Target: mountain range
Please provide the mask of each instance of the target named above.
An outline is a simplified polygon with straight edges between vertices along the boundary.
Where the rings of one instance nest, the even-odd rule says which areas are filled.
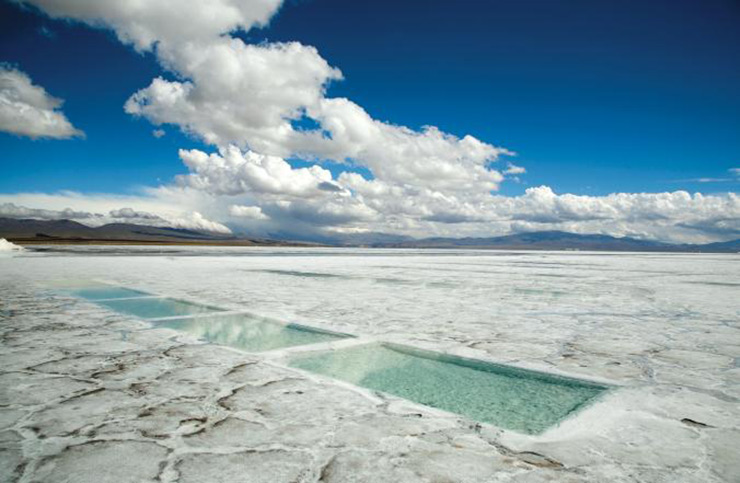
[[[0,218],[0,237],[16,243],[37,244],[82,243],[92,244],[96,243],[168,244],[199,244],[251,246],[272,245],[295,245],[289,242],[242,237],[209,232],[167,227],[159,227],[122,223],[107,224],[97,227],[92,227],[70,220],[51,220]]]
[[[554,250],[633,251],[688,252],[740,252],[740,239],[724,242],[705,244],[673,244],[648,240],[643,240],[627,237],[616,237],[598,234],[581,234],[559,231],[540,231],[485,238],[429,238],[382,245],[387,247],[432,248],[525,249]]]
[[[433,248],[442,249],[451,248],[525,250],[643,251],[656,252],[699,252],[740,253],[740,239],[706,244],[674,244],[624,237],[595,234],[580,234],[558,231],[540,231],[493,237],[437,238],[416,239],[386,234],[374,234],[327,241],[323,245],[346,246],[358,246],[384,248]],[[114,244],[184,244],[250,246],[313,246],[317,244],[287,240],[282,237],[272,239],[254,238],[246,236],[227,235],[188,229],[157,227],[120,223],[92,227],[70,220],[49,220],[0,218],[0,237],[21,244],[95,243]]]

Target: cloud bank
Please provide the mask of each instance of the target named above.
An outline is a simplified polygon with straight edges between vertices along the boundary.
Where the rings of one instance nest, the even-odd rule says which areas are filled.
[[[157,137],[165,125],[174,126],[213,147],[207,150],[181,150],[178,155],[190,173],[178,177],[173,184],[148,190],[144,201],[172,215],[181,206],[255,234],[287,233],[302,234],[380,232],[418,236],[492,236],[515,231],[549,229],[626,235],[671,241],[707,241],[737,237],[740,212],[735,194],[705,196],[683,192],[635,194],[621,193],[598,197],[554,193],[547,185],[529,189],[521,196],[507,197],[494,194],[505,179],[519,180],[527,169],[509,162],[499,170],[495,168],[502,157],[514,154],[469,135],[458,136],[429,125],[417,130],[376,119],[353,100],[328,96],[330,84],[344,80],[342,72],[322,57],[316,48],[297,42],[246,43],[238,34],[265,25],[281,6],[281,0],[191,0],[185,9],[178,0],[120,0],[112,3],[93,0],[22,0],[53,17],[81,21],[93,27],[112,30],[121,42],[156,56],[165,73],[133,93],[124,105],[125,112],[152,122]],[[326,166],[327,161],[346,166],[346,171],[334,175]],[[293,167],[292,159],[300,159],[309,166]]]
[[[84,133],[73,126],[60,109],[63,101],[48,94],[44,88],[33,84],[28,75],[6,64],[0,63],[0,130],[15,135],[29,137],[33,139],[43,138],[66,139],[74,137],[83,137]]]
[[[340,191],[306,190],[295,196],[256,196],[252,191],[232,196],[214,195],[188,186],[152,188],[142,195],[124,197],[73,193],[0,195],[0,217],[55,219],[71,219],[90,225],[118,222],[196,229],[225,233],[229,230],[220,220],[233,227],[245,228],[252,235],[267,236],[277,233],[290,237],[305,238],[351,233],[385,233],[416,236],[487,237],[525,231],[560,230],[578,233],[596,233],[684,243],[699,243],[740,238],[740,196],[733,193],[714,195],[691,194],[684,191],[665,193],[617,193],[606,196],[583,196],[555,193],[547,186],[530,188],[521,196],[492,196],[477,205],[474,200],[461,204],[428,194],[419,194],[411,200],[402,192],[378,186],[376,182],[360,181],[366,184],[362,194],[349,195],[350,189],[340,185]],[[46,210],[42,206],[66,206],[65,210]]]

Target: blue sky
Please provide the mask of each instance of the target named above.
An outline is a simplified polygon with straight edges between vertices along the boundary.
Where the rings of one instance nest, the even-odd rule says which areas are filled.
[[[493,165],[502,171],[510,160],[527,172],[502,181],[496,195],[518,197],[530,188],[546,185],[556,193],[598,197],[614,193],[657,193],[681,190],[711,194],[737,191],[740,177],[729,171],[740,166],[740,6],[732,0],[569,1],[459,1],[351,2],[336,0],[287,1],[265,27],[231,33],[250,45],[294,41],[314,47],[327,63],[342,70],[343,80],[327,81],[326,98],[349,98],[375,119],[419,131],[427,124],[460,138],[469,134],[483,142],[517,152],[515,157],[503,157]],[[76,191],[82,193],[135,194],[144,186],[168,185],[175,176],[190,172],[177,155],[180,148],[210,152],[224,144],[204,141],[199,132],[183,133],[178,125],[163,125],[166,135],[158,139],[151,135],[157,121],[149,114],[133,117],[122,108],[131,95],[162,74],[168,81],[187,78],[182,73],[165,70],[154,51],[137,52],[110,29],[94,29],[81,22],[53,19],[35,7],[0,2],[0,60],[23,72],[52,96],[64,99],[63,113],[86,137],[69,139],[36,139],[0,132],[3,166],[0,193]],[[322,164],[337,178],[346,168],[373,179],[372,164],[359,162],[354,170],[335,162]],[[293,153],[279,153],[298,169],[315,163]],[[44,10],[45,1],[29,1]]]
[[[560,191],[601,195],[616,191],[658,191],[680,189],[711,191],[728,188],[671,180],[710,177],[725,178],[728,169],[736,166],[740,157],[740,21],[740,4],[730,1],[521,1],[422,1],[390,2],[382,9],[377,3],[332,1],[300,2],[294,8],[284,8],[268,30],[252,37],[256,40],[297,38],[318,47],[324,57],[342,68],[347,80],[336,85],[332,93],[351,97],[377,117],[413,127],[431,123],[456,134],[470,133],[479,138],[512,149],[529,172],[525,180],[532,185],[545,183]],[[512,194],[524,190],[521,186],[506,186]]]
[[[507,184],[506,193],[523,192],[523,186],[546,183],[559,191],[600,195],[616,191],[658,191],[680,189],[707,192],[737,188],[738,182],[717,184],[686,181],[701,178],[727,178],[727,171],[740,163],[740,20],[740,6],[733,1],[565,2],[535,1],[499,2],[354,2],[315,0],[285,6],[269,27],[245,36],[252,41],[297,40],[315,46],[329,62],[342,68],[346,79],[333,85],[329,94],[354,98],[375,117],[416,128],[428,123],[461,135],[467,133],[518,152],[517,161],[529,169],[523,184]],[[2,191],[72,189],[84,191],[127,191],[132,185],[162,182],[184,170],[175,153],[182,145],[197,145],[171,128],[163,139],[153,139],[149,123],[132,119],[121,108],[128,96],[162,71],[150,55],[141,55],[116,41],[112,34],[42,17],[6,2],[1,8],[0,58],[21,67],[55,96],[65,99],[65,113],[88,134],[86,139],[68,142],[34,141],[0,133],[0,142],[12,169],[0,182]]]

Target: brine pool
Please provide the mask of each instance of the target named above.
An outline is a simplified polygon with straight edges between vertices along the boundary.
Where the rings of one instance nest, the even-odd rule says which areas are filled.
[[[65,292],[78,297],[93,301],[112,299],[129,298],[147,296],[150,294],[136,290],[120,287],[111,287],[103,286],[101,287],[90,287],[78,288],[65,291]]]
[[[222,309],[192,303],[180,300],[165,298],[136,298],[134,299],[116,299],[100,300],[96,302],[115,311],[139,317],[145,319],[152,319],[200,315],[209,314],[222,311]]]
[[[385,344],[369,344],[334,351],[297,357],[290,362],[289,366],[336,378],[363,387],[392,394],[418,403],[465,416],[470,419],[529,434],[537,434],[554,425],[607,390],[607,386],[507,366],[472,360],[401,346]]]
[[[346,348],[317,350],[287,356],[289,366],[354,384],[361,387],[390,394],[417,403],[457,414],[476,421],[527,434],[538,434],[555,425],[587,404],[609,388],[601,384],[498,364],[468,359],[383,342],[370,342]],[[243,313],[228,313],[223,309],[154,295],[124,287],[92,286],[65,290],[64,293],[86,299],[115,311],[149,320],[156,327],[164,327],[191,334],[203,340],[240,349],[249,352],[261,352],[336,341],[354,337],[296,324],[288,324]]]
[[[240,349],[250,352],[258,352],[303,345],[330,342],[342,339],[346,336],[294,324],[285,324],[248,315],[218,315],[184,319],[177,319],[160,322],[158,326],[186,332],[207,341]]]

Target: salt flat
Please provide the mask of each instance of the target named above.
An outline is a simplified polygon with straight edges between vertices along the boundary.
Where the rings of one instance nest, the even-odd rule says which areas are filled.
[[[0,256],[0,481],[127,481],[522,482],[561,481],[728,482],[740,480],[740,263],[738,255],[440,251],[329,249],[77,247]],[[286,367],[287,350],[253,354],[200,342],[194,338],[58,292],[59,288],[98,279],[122,286],[354,335],[362,340],[391,342],[613,384],[615,388],[583,410],[540,435],[523,435]]]

